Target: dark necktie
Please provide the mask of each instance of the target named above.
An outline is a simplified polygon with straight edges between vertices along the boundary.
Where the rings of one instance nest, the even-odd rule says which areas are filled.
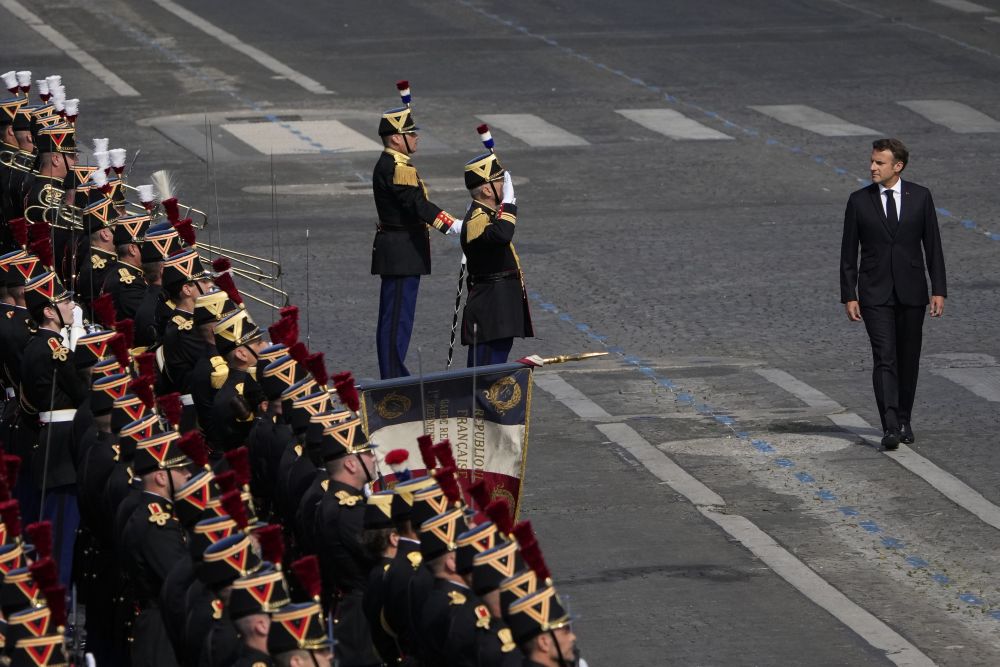
[[[886,197],[886,216],[890,228],[894,233],[898,225],[898,218],[893,190],[885,190],[884,193]]]

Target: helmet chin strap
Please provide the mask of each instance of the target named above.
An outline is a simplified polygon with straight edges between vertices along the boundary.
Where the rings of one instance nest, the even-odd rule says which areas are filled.
[[[409,143],[409,133],[402,133],[403,140],[407,150],[407,154],[413,154],[413,149]]]
[[[562,652],[558,641],[555,634],[555,631],[550,629],[548,632],[555,646],[560,667],[575,667],[577,663],[576,659],[567,661]]]
[[[500,205],[502,200],[502,198],[498,194],[495,187],[495,181],[490,181],[489,183],[494,199],[494,203],[498,209]]]

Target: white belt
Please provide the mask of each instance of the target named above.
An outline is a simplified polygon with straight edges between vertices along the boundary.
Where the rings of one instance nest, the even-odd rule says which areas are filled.
[[[193,398],[191,394],[184,394],[186,395],[181,395],[180,400],[183,406],[194,406]]]
[[[8,400],[14,399],[16,395],[15,390],[11,387],[7,387],[6,389],[5,387],[6,395]]]
[[[62,409],[48,412],[39,412],[38,415],[39,421],[44,424],[50,423],[69,422],[73,420],[77,410],[75,409]]]

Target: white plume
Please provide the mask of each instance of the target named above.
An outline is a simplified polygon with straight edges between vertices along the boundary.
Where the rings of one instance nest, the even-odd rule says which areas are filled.
[[[120,169],[124,167],[126,162],[126,149],[122,148],[116,148],[109,151],[111,163],[112,167]]]
[[[79,99],[74,98],[65,101],[65,106],[66,114],[73,117],[77,116],[79,112]]]
[[[62,95],[54,95],[53,98],[53,103],[56,110],[60,112],[65,112],[65,97]]]
[[[0,76],[3,80],[5,87],[8,89],[16,88],[18,86],[16,74],[14,71],[9,71]]]
[[[103,171],[109,169],[111,166],[111,159],[108,151],[96,151],[93,155],[97,162],[98,168]]]
[[[105,173],[102,169],[98,168],[91,174],[89,179],[93,186],[100,188],[103,188],[107,183],[107,177]]]
[[[138,196],[143,204],[155,201],[155,190],[153,184],[145,184],[137,186]]]
[[[94,153],[103,152],[108,151],[109,142],[109,138],[94,138],[92,141],[94,148]]]
[[[44,95],[49,95],[49,85],[48,81],[44,79],[40,79],[35,82],[38,89],[39,94]]]
[[[22,87],[26,87],[30,86],[32,80],[31,78],[32,74],[31,71],[17,71],[16,74],[18,83]]]
[[[50,75],[45,78],[49,84],[51,90],[61,85],[61,75]]]
[[[151,175],[151,179],[161,201],[175,197],[175,185],[172,174],[165,170],[158,170]]]

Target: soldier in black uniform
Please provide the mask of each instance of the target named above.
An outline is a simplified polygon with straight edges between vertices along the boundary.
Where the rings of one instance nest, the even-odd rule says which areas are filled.
[[[163,261],[176,249],[180,248],[177,232],[166,222],[149,228],[145,235],[141,248],[141,259],[147,288],[135,314],[135,344],[144,348],[152,347],[162,340],[165,328],[171,317],[175,306],[162,287],[162,277]]]
[[[20,262],[38,260],[30,258],[23,250],[15,250],[0,257],[0,275],[7,297],[8,306],[0,319],[0,375],[2,375],[6,401],[3,412],[3,422],[0,428],[0,440],[8,451],[15,452],[15,436],[18,425],[17,412],[21,365],[21,356],[31,335],[32,324],[24,300],[24,276],[18,267],[27,268]]]
[[[77,160],[77,150],[75,142],[75,129],[69,123],[41,128],[36,135],[36,145],[39,167],[25,201],[24,217],[32,224],[46,222],[53,226],[53,255],[57,272],[64,276],[69,265],[67,251],[76,250],[72,246],[73,233],[70,231],[76,224],[68,206],[73,205],[74,193],[65,191],[64,181]]]
[[[140,251],[145,231],[150,219],[148,215],[132,215],[118,218],[113,227],[113,241],[115,248],[116,259],[103,285],[104,291],[112,296],[117,319],[134,319],[146,293],[147,287],[143,269]]]
[[[178,433],[171,431],[138,442],[134,461],[135,471],[142,479],[143,488],[141,500],[125,526],[122,539],[127,571],[136,592],[139,614],[135,621],[132,649],[132,667],[174,667],[179,664],[166,634],[159,607],[159,594],[164,579],[175,563],[186,556],[185,536],[173,512],[173,495],[176,489],[181,488],[190,476],[188,468],[192,461],[177,447]]]
[[[270,613],[278,611],[290,602],[287,590],[287,585],[280,570],[268,568],[249,576],[240,578],[233,582],[226,607],[229,618],[236,628],[241,641],[240,653],[231,667],[273,667],[275,663],[268,653],[268,639],[271,622]]]
[[[362,538],[362,543],[369,555],[376,563],[370,572],[363,598],[363,607],[375,648],[383,663],[391,666],[403,663],[403,655],[394,635],[383,619],[383,609],[387,599],[386,575],[397,552],[399,536],[395,529],[392,517],[392,505],[395,494],[391,489],[373,494],[368,497],[364,519],[364,532]]]
[[[423,605],[433,585],[433,577],[427,568],[421,566],[423,561],[418,533],[413,529],[414,522],[418,520],[415,516],[424,513],[424,519],[432,517],[436,512],[419,508],[415,504],[415,493],[437,488],[434,478],[429,475],[398,484],[394,488],[393,518],[399,538],[396,555],[385,575],[386,600],[383,606],[383,615],[389,628],[395,635],[404,655],[422,658],[418,623]]]
[[[88,383],[78,370],[72,352],[67,346],[60,331],[72,322],[74,303],[54,272],[46,272],[25,284],[25,297],[29,313],[38,326],[38,331],[27,344],[21,361],[21,404],[28,412],[36,414],[40,428],[30,460],[30,474],[36,493],[45,496],[45,505],[37,510],[40,516],[53,522],[54,554],[60,565],[60,580],[69,585],[72,563],[73,544],[80,519],[76,499],[76,472],[70,448],[74,441],[72,423],[77,407],[86,399]]]
[[[195,328],[193,313],[197,297],[208,292],[213,286],[209,274],[203,267],[196,250],[187,250],[165,260],[163,266],[163,282],[165,291],[176,306],[165,330],[162,347],[163,359],[160,393],[179,392],[185,409],[185,423],[195,421],[195,413],[190,390],[190,374],[199,357],[205,354],[207,344],[201,332]]]
[[[514,640],[520,648],[525,657],[523,663],[524,667],[576,667],[580,662],[576,645],[576,638],[571,627],[571,620],[553,586],[545,586],[531,594],[515,601],[508,608],[505,615]]]
[[[25,99],[25,103],[17,106],[11,127],[15,140],[12,150],[12,158],[11,167],[4,172],[0,172],[0,200],[2,200],[2,216],[6,222],[23,216],[25,196],[32,177],[31,171],[35,161],[34,150],[34,143],[30,130],[30,108]],[[12,244],[9,249],[14,249]]]
[[[373,245],[371,274],[382,276],[376,341],[380,374],[383,379],[409,375],[405,359],[412,330],[420,277],[432,273],[428,224],[443,233],[456,233],[460,227],[452,216],[428,200],[425,186],[410,161],[417,148],[419,137],[409,105],[409,89],[407,83],[401,93],[407,106],[384,112],[378,130],[385,148],[374,168],[373,177],[373,192],[379,220]]]
[[[473,199],[472,205],[466,215],[460,236],[462,248],[468,263],[468,295],[462,321],[462,344],[469,346],[468,363],[470,367],[506,362],[515,337],[533,337],[533,331],[520,263],[512,243],[517,215],[516,200],[510,176],[492,152],[473,159],[465,165],[465,183]]]
[[[225,359],[229,369],[227,378],[213,398],[212,425],[209,435],[212,448],[217,451],[227,451],[246,444],[251,429],[260,406],[266,399],[251,370],[258,363],[258,354],[266,345],[261,331],[252,320],[245,309],[240,309],[214,326],[215,350]]]
[[[278,667],[333,667],[333,642],[327,631],[327,625],[320,604],[315,602],[289,604],[272,613],[268,639],[268,651]]]
[[[113,228],[117,215],[112,206],[111,199],[103,195],[100,189],[94,188],[90,191],[91,202],[83,211],[83,220],[84,234],[89,236],[89,251],[80,260],[75,283],[76,297],[88,319],[93,323],[94,319],[92,303],[102,292],[105,280],[112,272],[116,260]]]
[[[364,487],[377,477],[375,454],[361,427],[361,420],[357,418],[337,427],[343,435],[330,444],[336,451],[324,455],[330,475],[329,483],[316,514],[316,537],[324,581],[324,590],[338,592],[334,614],[338,647],[338,664],[348,667],[358,667],[381,664],[374,650],[368,625],[363,612],[362,600],[369,572],[374,563],[361,544],[365,507]]]
[[[27,102],[26,97],[18,97],[0,101],[0,152],[9,157],[0,164],[0,252],[5,252],[13,250],[18,247],[15,243],[6,222],[20,215],[15,214],[10,195],[10,186],[13,176],[19,170],[14,165],[15,156],[20,151],[13,127],[14,119],[19,108]]]

